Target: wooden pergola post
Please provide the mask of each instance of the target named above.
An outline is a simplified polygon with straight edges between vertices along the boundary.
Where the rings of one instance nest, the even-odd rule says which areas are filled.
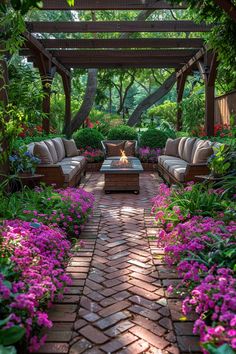
[[[65,74],[62,75],[62,78],[65,96],[65,108],[64,127],[63,132],[65,133],[67,137],[70,137],[71,131],[71,77]]]
[[[215,109],[215,83],[217,71],[217,57],[216,53],[210,52],[206,52],[204,56],[204,61],[198,61],[198,67],[200,72],[204,80],[205,86],[205,129],[208,136],[214,136]]]
[[[186,71],[181,74],[181,75],[177,77],[177,117],[176,126],[176,130],[179,131],[182,129],[182,108],[180,105],[182,101],[183,97],[184,89],[188,74],[188,71]]]
[[[43,89],[43,99],[42,106],[43,116],[42,125],[43,131],[47,134],[51,133],[50,132],[50,110],[51,106],[50,102],[51,96],[51,87],[54,76],[56,72],[56,66],[53,65],[51,60],[48,59],[43,56],[42,53],[38,53],[36,60],[40,75]]]

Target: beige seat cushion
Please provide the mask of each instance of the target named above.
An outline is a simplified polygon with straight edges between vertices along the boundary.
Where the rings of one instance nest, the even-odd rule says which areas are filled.
[[[178,153],[179,157],[183,159],[184,146],[187,139],[187,137],[183,137],[182,139],[181,137],[178,147]]]
[[[75,156],[73,157],[69,157],[65,158],[60,162],[58,163],[61,164],[68,164],[78,166],[79,164],[82,168],[86,163],[86,160],[84,156]]]
[[[64,144],[61,138],[53,138],[52,141],[55,147],[57,153],[58,159],[58,161],[61,161],[64,157],[65,159],[66,154],[65,151]]]
[[[196,138],[187,138],[184,145],[182,157],[184,160],[190,163],[191,163],[192,153],[193,147],[196,140]]]
[[[204,163],[206,164],[209,157],[214,154],[213,148],[210,146],[208,147],[203,147],[197,148],[194,154],[194,155],[192,163],[195,164],[200,164]]]
[[[108,157],[117,156],[121,156],[121,150],[125,150],[124,149],[125,142],[124,141],[118,144],[110,143],[106,143],[107,155]]]
[[[42,161],[39,163],[44,164],[53,164],[53,160],[49,150],[46,144],[42,141],[43,142],[36,142],[34,145],[34,155],[40,159]]]
[[[76,145],[74,139],[69,140],[65,139],[63,139],[64,146],[65,148],[66,156],[69,157],[77,156],[78,154],[78,150]]]
[[[130,141],[126,141],[124,147],[124,149],[126,156],[135,156],[135,142]]]
[[[176,178],[179,182],[184,182],[187,165],[188,164],[186,161],[176,158],[174,160],[174,158],[171,160],[165,161],[165,163],[164,167],[168,170],[170,174]]]
[[[61,163],[61,167],[64,175],[65,177],[65,182],[70,182],[75,175],[79,172],[81,168],[80,163],[76,166],[71,164],[65,163]]]
[[[174,156],[179,157],[178,150],[179,143],[181,139],[182,138],[172,139],[169,138],[166,143],[165,150],[165,155]]]
[[[58,158],[56,150],[54,145],[52,141],[53,140],[46,140],[45,143],[47,145],[48,149],[49,150],[54,164],[56,164],[58,162]]]
[[[180,161],[183,159],[179,159],[181,158],[165,155],[160,155],[158,158],[158,164],[159,164],[164,167],[165,167],[166,163],[168,163],[168,161]]]

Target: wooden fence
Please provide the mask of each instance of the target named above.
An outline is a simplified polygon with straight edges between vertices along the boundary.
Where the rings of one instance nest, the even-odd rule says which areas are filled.
[[[215,123],[218,124],[218,123],[225,124],[230,124],[230,117],[234,116],[234,124],[236,124],[236,90],[233,91],[227,94],[225,94],[216,98],[215,103]]]

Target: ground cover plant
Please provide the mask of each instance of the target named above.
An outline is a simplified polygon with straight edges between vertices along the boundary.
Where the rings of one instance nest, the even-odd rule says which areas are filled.
[[[27,222],[17,219],[13,220],[6,220],[0,228],[0,307],[0,352],[9,353],[16,353],[12,345],[17,345],[17,350],[22,353],[27,349],[31,352],[38,350],[41,344],[45,341],[45,337],[39,334],[44,327],[51,327],[52,323],[48,318],[46,311],[49,306],[56,298],[61,296],[66,285],[70,284],[70,279],[65,272],[65,267],[69,256],[70,244],[62,230],[49,227],[40,223]]]
[[[182,308],[184,315],[188,316],[189,312],[194,310],[198,316],[195,322],[193,332],[200,335],[200,341],[203,352],[213,354],[227,353],[233,354],[236,347],[235,337],[236,333],[236,284],[235,273],[236,245],[235,196],[224,190],[224,185],[220,190],[208,188],[203,185],[191,185],[184,188],[170,188],[162,183],[160,187],[160,195],[153,199],[153,214],[156,220],[163,227],[158,231],[157,238],[158,246],[164,247],[165,253],[165,260],[169,266],[175,266],[182,280],[179,285],[168,287],[170,292],[174,291],[184,298]]]
[[[35,190],[25,189],[21,192],[13,193],[13,194],[2,199],[2,208],[0,212],[0,219],[10,219],[19,218],[26,221],[42,222],[43,223],[55,227],[59,227],[66,232],[68,236],[78,236],[80,233],[84,223],[86,222],[92,211],[94,199],[93,195],[80,188],[69,188],[55,190],[51,187],[45,187],[37,187]]]

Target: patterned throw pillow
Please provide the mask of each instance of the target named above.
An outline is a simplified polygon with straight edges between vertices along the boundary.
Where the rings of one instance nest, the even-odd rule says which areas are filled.
[[[117,156],[121,156],[121,150],[124,150],[125,142],[122,142],[118,144],[110,143],[106,143],[107,155],[109,157]]]
[[[130,141],[126,141],[125,144],[124,148],[126,156],[135,156],[135,142]]]

